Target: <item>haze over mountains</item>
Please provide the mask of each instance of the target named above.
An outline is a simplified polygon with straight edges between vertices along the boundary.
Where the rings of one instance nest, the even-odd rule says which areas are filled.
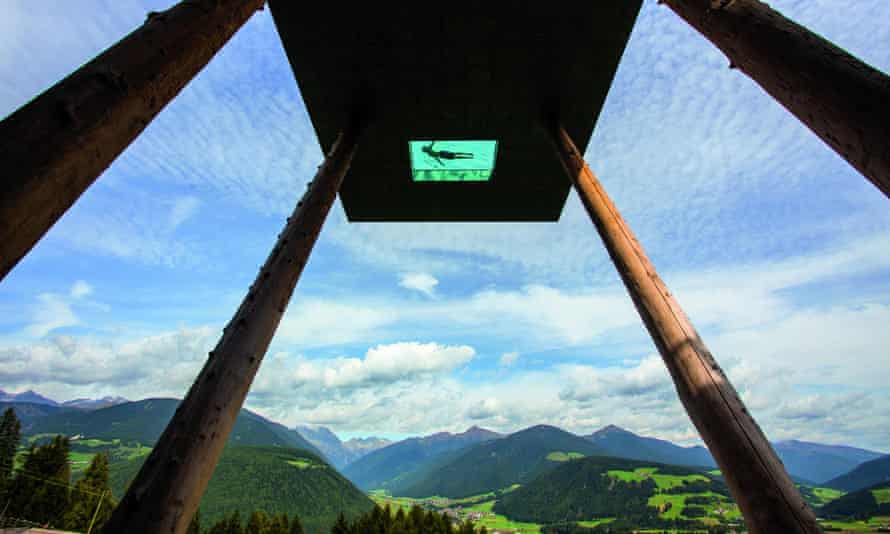
[[[391,444],[390,440],[375,437],[350,439],[344,442],[328,428],[319,426],[298,425],[295,430],[321,451],[332,464],[339,469],[373,451]]]

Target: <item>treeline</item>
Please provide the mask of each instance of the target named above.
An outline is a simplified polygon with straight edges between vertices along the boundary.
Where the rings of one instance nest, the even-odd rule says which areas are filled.
[[[58,436],[38,447],[33,445],[27,450],[20,465],[16,466],[16,456],[21,440],[21,424],[10,407],[5,412],[0,423],[0,502],[4,503],[3,526],[45,525],[75,531],[87,531],[92,526],[93,531],[99,531],[110,516],[115,504],[108,482],[108,457],[104,453],[94,456],[83,477],[72,486],[69,460],[70,444],[67,438]]]
[[[616,521],[610,523],[599,525],[595,527],[588,527],[582,526],[576,523],[569,523],[544,526],[541,530],[541,534],[635,534],[639,531],[640,527],[624,521]],[[654,534],[699,534],[702,530],[702,525],[682,527],[680,529],[668,527],[655,527],[666,529],[664,530],[646,530]],[[727,534],[737,532],[738,529],[722,526],[708,526],[707,529],[708,534]]]
[[[406,514],[400,507],[394,515],[389,506],[382,508],[377,504],[371,511],[350,522],[341,514],[331,531],[332,534],[365,534],[369,533],[378,534],[488,534],[487,528],[483,526],[477,530],[472,521],[454,523],[446,514],[434,512],[429,510],[425,511],[415,504]]]
[[[416,505],[406,513],[400,508],[394,515],[388,505],[384,509],[377,505],[370,511],[350,522],[342,513],[330,530],[331,534],[487,534],[488,530],[484,526],[477,530],[471,521],[454,523],[446,515],[424,510]],[[206,530],[202,529],[200,514],[196,515],[189,527],[187,534],[303,534],[303,530],[297,515],[289,520],[287,514],[270,515],[262,511],[253,512],[244,524],[239,512],[235,511],[227,517],[218,521]]]
[[[295,515],[290,519],[287,514],[272,515],[262,511],[254,511],[247,519],[246,523],[242,522],[240,512],[236,510],[227,517],[221,519],[214,523],[208,529],[203,529],[199,511],[192,520],[186,534],[305,534],[299,517]]]

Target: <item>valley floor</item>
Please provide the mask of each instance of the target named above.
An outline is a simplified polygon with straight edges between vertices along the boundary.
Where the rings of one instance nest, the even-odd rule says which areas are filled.
[[[494,513],[492,509],[496,501],[494,492],[460,499],[450,499],[436,496],[420,499],[404,497],[393,497],[382,491],[372,491],[369,495],[376,502],[382,506],[389,505],[394,512],[400,507],[407,512],[413,505],[418,505],[424,508],[445,513],[454,518],[463,521],[470,519],[478,527],[485,526],[489,532],[532,534],[540,533],[542,525],[512,521],[502,515]]]

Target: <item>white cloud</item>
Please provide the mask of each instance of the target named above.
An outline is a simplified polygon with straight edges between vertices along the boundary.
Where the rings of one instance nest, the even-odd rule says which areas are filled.
[[[70,290],[69,295],[74,299],[79,299],[89,295],[93,292],[93,288],[89,284],[82,280],[77,280]]]
[[[513,366],[518,360],[520,355],[518,351],[503,353],[499,359],[499,363],[501,366],[508,367]]]
[[[31,336],[42,337],[55,329],[77,325],[80,321],[65,297],[51,293],[44,293],[37,296],[37,301],[32,308],[30,324],[26,328],[26,333]]]
[[[193,196],[176,197],[173,201],[168,218],[168,231],[173,231],[190,218],[197,213],[200,205],[200,200]]]
[[[448,372],[469,362],[475,355],[475,350],[468,346],[445,346],[434,343],[401,342],[387,345],[379,345],[368,350],[364,359],[352,358],[342,358],[326,361],[305,360],[299,363],[293,373],[296,384],[300,386],[320,385],[326,388],[348,388],[415,379],[419,376]]]
[[[397,321],[404,311],[396,307],[367,302],[354,302],[313,298],[297,298],[288,308],[281,322],[275,340],[303,349],[315,347],[344,344],[357,341],[371,342],[379,337],[381,330]]]
[[[489,419],[499,416],[503,413],[503,405],[498,399],[489,397],[470,407],[467,412],[467,417],[472,420]]]
[[[81,306],[85,305],[100,309],[104,307],[96,303],[86,302],[84,299],[93,293],[93,287],[83,280],[77,280],[71,287],[66,294],[60,294],[48,292],[37,295],[32,305],[29,323],[25,328],[25,334],[34,337],[43,337],[57,329],[79,325],[83,322],[74,309],[75,304]]]
[[[206,327],[179,330],[130,340],[110,341],[68,336],[59,336],[33,343],[21,343],[0,347],[0,383],[14,389],[34,389],[58,399],[65,399],[102,394],[122,395],[134,399],[151,396],[183,396],[196,376],[215,338],[215,330]]]
[[[436,298],[435,289],[439,282],[436,278],[429,274],[425,273],[408,273],[401,276],[399,284],[401,287],[417,291],[431,298]]]
[[[750,407],[770,436],[885,444],[890,420],[880,378],[888,375],[890,304],[885,281],[874,293],[866,283],[887,277],[890,215],[884,198],[744,75],[726,69],[726,58],[668,10],[646,2],[587,153],[592,166]],[[610,423],[685,441],[693,436],[659,359],[651,355],[652,345],[575,193],[556,224],[348,224],[336,206],[319,243],[345,270],[366,265],[421,277],[401,286],[434,297],[438,281],[426,272],[470,274],[476,293],[464,298],[381,300],[348,286],[295,299],[274,340],[279,353],[268,356],[249,402],[282,420],[336,423],[338,428],[416,432],[464,428],[470,419],[506,430],[544,421],[581,432]],[[267,10],[252,19],[41,242],[52,252],[59,240],[80,259],[112,257],[175,268],[192,265],[220,243],[212,240],[222,226],[206,218],[228,212],[228,227],[263,227],[269,216],[287,213],[322,157]],[[210,327],[114,341],[61,337],[0,349],[1,383],[31,387],[51,393],[154,395],[183,393],[216,337]],[[135,2],[96,2],[93,7],[11,2],[0,25],[0,115],[12,111],[142,22],[146,8]],[[886,71],[890,63],[890,26],[881,23],[890,8],[885,0],[863,0],[852,5],[828,1],[776,0],[776,7]],[[458,342],[492,355],[513,347],[525,354],[570,348],[576,362],[535,372],[501,368],[492,383],[471,383],[453,371],[475,363]],[[38,338],[89,321],[78,300],[89,296],[88,286],[38,296],[24,331]],[[206,233],[193,243],[171,233],[188,221],[206,224]],[[348,345],[374,348],[361,357],[330,358],[331,348]],[[400,346],[401,339],[444,339],[456,345]],[[237,242],[245,248],[274,235],[262,228]],[[227,259],[214,267],[239,274],[245,264]],[[53,46],[35,46],[31,35],[53,33]],[[3,282],[13,296],[20,287],[12,277]],[[318,348],[326,358],[294,357]],[[17,279],[33,282],[24,262]],[[113,323],[124,338],[136,334]],[[4,310],[21,302],[8,297]],[[301,364],[306,380],[296,385]]]

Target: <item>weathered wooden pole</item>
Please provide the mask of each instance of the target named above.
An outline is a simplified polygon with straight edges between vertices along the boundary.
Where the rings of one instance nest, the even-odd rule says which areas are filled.
[[[184,533],[197,508],[253,380],[329,211],[354,153],[358,134],[356,128],[349,128],[342,133],[292,214],[259,274],[200,373],[104,529],[105,533],[151,534],[164,533]]]
[[[0,281],[164,107],[210,60],[255,11],[262,8],[265,0],[185,0],[164,12],[150,13],[144,25],[0,122],[0,165],[4,177],[0,184]]]
[[[716,460],[752,534],[820,533],[820,529],[811,510],[807,507],[764,434],[750,415],[733,387],[702,341],[678,304],[660,278],[635,237],[563,128],[553,125],[552,133],[560,158],[585,207],[596,227],[636,307],[665,362],[688,414]]]
[[[890,198],[890,77],[865,63],[825,39],[788,19],[759,0],[660,0],[724,52],[733,68],[737,68],[749,76],[867,178]]]

